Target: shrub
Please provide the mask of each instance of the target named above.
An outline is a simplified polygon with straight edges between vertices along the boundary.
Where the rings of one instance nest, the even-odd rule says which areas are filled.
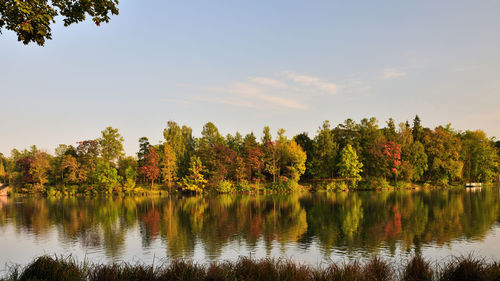
[[[388,181],[384,178],[378,178],[372,177],[374,178],[368,178],[360,182],[359,187],[361,189],[386,189],[391,187]]]
[[[348,184],[344,181],[340,181],[342,182],[338,182],[337,185],[337,190],[340,191],[347,191],[349,188]]]
[[[55,188],[56,187],[50,186],[49,185],[46,189],[46,195],[49,196],[53,196],[57,195],[58,192],[57,191]]]
[[[249,182],[246,180],[244,180],[240,182],[236,185],[236,190],[240,192],[248,192],[253,191],[253,189]]]
[[[408,189],[412,187],[412,184],[409,182],[401,181],[399,181],[395,183],[395,187],[401,189]]]
[[[298,186],[298,184],[296,181],[289,179],[285,177],[281,177],[277,182],[273,182],[271,185],[271,190],[279,192],[286,192],[296,190]]]
[[[322,188],[327,191],[347,191],[349,188],[349,186],[346,181],[340,181],[334,182],[336,181],[332,181],[322,185]]]
[[[233,191],[233,184],[232,182],[227,180],[223,180],[218,183],[216,187],[217,192],[222,193],[228,193],[232,191]]]
[[[448,184],[449,180],[447,176],[443,176],[445,177],[442,177],[437,180],[437,184],[438,184],[442,186],[446,186]]]
[[[334,181],[327,183],[324,187],[325,190],[328,191],[335,191],[337,188],[337,186],[336,182],[332,182]]]

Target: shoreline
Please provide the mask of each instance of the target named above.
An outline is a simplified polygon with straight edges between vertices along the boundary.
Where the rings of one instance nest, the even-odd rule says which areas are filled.
[[[169,192],[168,188],[163,187],[151,190],[140,187],[140,190],[133,192],[111,192],[113,193],[97,192],[92,193],[59,191],[51,192],[18,192],[11,189],[5,194],[1,195],[0,198],[15,197],[44,197],[48,198],[79,197],[84,197],[88,198],[95,197],[150,197],[175,195],[190,196],[219,195],[261,195],[284,194],[299,193],[308,192],[312,193],[331,192],[376,192],[399,191],[407,190],[408,191],[431,190],[453,190],[462,189],[470,191],[475,191],[498,185],[498,183],[492,183],[484,184],[480,187],[466,187],[461,184],[448,185],[444,186],[424,184],[405,183],[401,186],[393,186],[393,185],[377,188],[355,187],[357,188],[342,188],[330,189],[327,187],[315,187],[304,185],[308,182],[303,183],[299,183],[297,188],[293,190],[274,190],[267,188],[262,188],[249,191],[235,191],[227,192],[209,191],[197,193],[198,192],[189,192],[175,189]],[[83,186],[78,188],[84,188]]]

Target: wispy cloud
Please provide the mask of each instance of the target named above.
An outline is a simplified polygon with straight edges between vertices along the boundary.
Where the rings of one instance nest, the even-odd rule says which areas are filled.
[[[401,77],[406,75],[406,73],[399,70],[392,68],[388,68],[390,69],[385,69],[382,74],[382,79],[391,79]]]
[[[219,96],[207,98],[201,98],[207,101],[234,105],[252,108],[281,109],[305,110],[310,108],[306,104],[296,97],[283,96],[279,93],[272,93],[267,91],[260,86],[246,82],[239,82],[237,83],[233,83],[226,86],[215,88],[211,88],[210,91],[221,94],[223,96]]]
[[[283,82],[278,80],[265,77],[252,77],[248,79],[254,83],[258,84],[275,88],[279,89],[283,89],[288,88],[288,84],[287,86],[286,83]]]
[[[270,77],[260,76],[255,76],[249,77],[243,80],[216,87],[208,88],[204,88],[211,94],[201,97],[196,97],[197,100],[243,107],[266,110],[308,110],[310,107],[307,101],[311,101],[312,97],[318,94],[336,94],[340,87],[337,84],[329,82],[317,77],[286,71],[288,72],[282,72]]]
[[[324,91],[329,93],[334,94],[339,90],[339,86],[337,84],[325,81],[318,77],[301,74],[296,73],[288,71],[286,73],[285,71],[285,76],[290,80],[294,82],[303,86],[307,86]]]
[[[219,97],[197,97],[196,99],[200,101],[201,101],[224,104],[235,106],[245,107],[252,108],[257,108],[256,104],[251,102],[235,98]]]

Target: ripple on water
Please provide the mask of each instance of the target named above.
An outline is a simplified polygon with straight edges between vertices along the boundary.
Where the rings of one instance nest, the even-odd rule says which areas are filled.
[[[312,263],[370,258],[374,254],[394,260],[418,251],[431,259],[439,259],[450,254],[477,249],[482,254],[500,258],[500,194],[496,188],[485,188],[475,193],[456,190],[452,192],[443,190],[351,193],[347,195],[340,193],[299,194],[262,196],[245,195],[232,197],[205,196],[170,198],[155,198],[153,203],[150,198],[109,198],[105,200],[85,198],[74,200],[34,198],[18,200],[9,199],[0,210],[0,247],[12,249],[12,253],[0,252],[0,265],[10,260],[25,264],[36,254],[71,254],[80,259],[87,257],[93,261],[134,261],[138,259],[148,263],[156,259],[191,258],[201,262],[232,259],[245,255],[256,257],[284,257]]]

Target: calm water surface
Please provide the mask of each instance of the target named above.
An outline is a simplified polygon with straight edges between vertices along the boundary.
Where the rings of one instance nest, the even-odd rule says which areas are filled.
[[[433,261],[449,255],[473,252],[483,256],[500,259],[500,187],[489,187],[476,191],[452,190],[294,194],[284,195],[233,195],[151,198],[66,198],[62,199],[44,198],[0,199],[0,274],[10,264],[26,264],[34,257],[43,254],[71,254],[81,260],[86,259],[94,262],[139,261],[147,263],[167,261],[173,257],[191,258],[200,262],[234,259],[241,255],[251,255],[255,257],[287,257],[313,264],[370,257],[375,254],[397,261],[418,250]]]

